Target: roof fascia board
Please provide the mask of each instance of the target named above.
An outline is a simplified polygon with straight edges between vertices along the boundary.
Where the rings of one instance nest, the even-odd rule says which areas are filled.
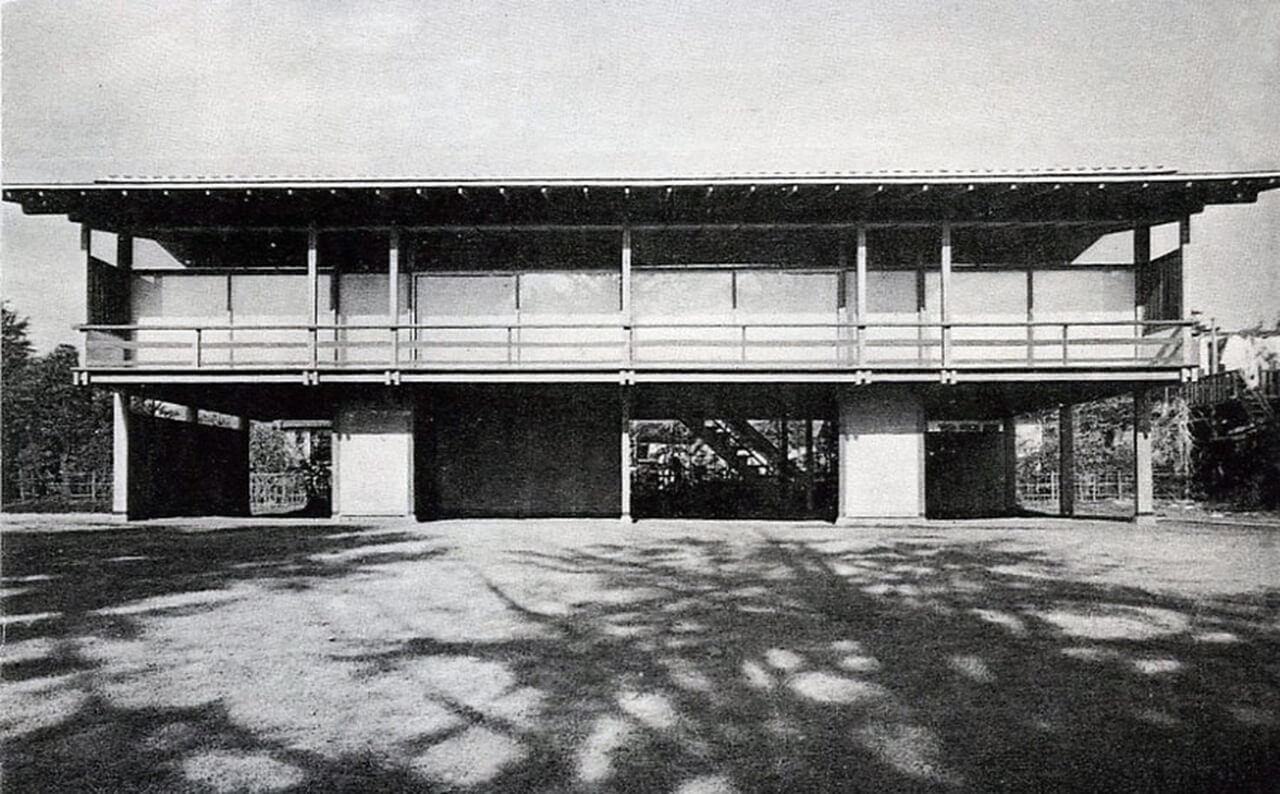
[[[641,188],[776,185],[780,186],[895,185],[1108,184],[1184,183],[1188,185],[1234,181],[1280,183],[1280,170],[1273,171],[1181,173],[1174,171],[1144,172],[1125,171],[1015,174],[969,173],[824,175],[820,174],[699,176],[656,178],[495,178],[491,177],[411,179],[277,180],[272,179],[220,181],[206,180],[103,180],[87,183],[18,183],[5,185],[3,189],[18,191],[74,191],[117,192],[123,190],[278,190],[371,189],[455,189],[459,187],[552,188]]]

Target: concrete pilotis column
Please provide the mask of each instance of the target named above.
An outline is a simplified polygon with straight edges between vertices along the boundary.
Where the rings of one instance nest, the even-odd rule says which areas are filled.
[[[128,395],[117,390],[113,395],[113,465],[112,512],[118,515],[127,516],[129,507],[129,451],[130,416]]]
[[[408,516],[414,512],[414,408],[412,403],[353,401],[341,406],[337,413],[333,439],[335,483],[334,513],[341,516]]]
[[[1133,396],[1134,452],[1134,475],[1135,521],[1145,523],[1154,521],[1151,420],[1149,406],[1146,393],[1142,391],[1135,391]]]
[[[920,395],[908,387],[857,387],[844,390],[839,394],[839,494],[838,521],[844,522],[867,518],[920,518],[925,510],[924,467],[925,454],[924,413]]]
[[[1074,413],[1072,405],[1059,406],[1059,489],[1060,515],[1069,517],[1075,515],[1075,478],[1074,463],[1075,459],[1074,440]]]
[[[1009,514],[1015,514],[1019,508],[1017,493],[1017,425],[1015,417],[1009,416],[1004,419],[1002,428],[1003,456],[1005,467],[1005,488],[1004,509]]]

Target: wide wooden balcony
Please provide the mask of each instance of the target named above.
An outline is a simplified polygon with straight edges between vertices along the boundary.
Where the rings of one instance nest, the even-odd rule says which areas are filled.
[[[469,322],[388,325],[288,324],[238,325],[202,324],[86,325],[85,381],[108,372],[125,379],[142,373],[252,379],[267,375],[353,381],[357,373],[396,380],[416,374],[456,374],[460,381],[481,373],[544,373],[617,375],[621,373],[808,373],[868,377],[877,373],[895,373],[907,380],[988,375],[998,379],[1021,373],[1028,378],[1060,376],[1109,378],[1136,373],[1161,373],[1159,379],[1187,378],[1197,363],[1191,322],[887,322],[860,324],[811,322],[599,322],[515,323]]]

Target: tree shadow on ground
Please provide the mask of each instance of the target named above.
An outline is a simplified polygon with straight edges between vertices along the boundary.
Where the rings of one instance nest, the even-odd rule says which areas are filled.
[[[403,560],[424,560],[445,553],[443,548],[418,535],[366,526],[310,523],[267,523],[248,525],[183,523],[76,530],[7,527],[0,556],[5,614],[4,636],[8,643],[93,632],[127,637],[135,630],[133,615],[162,610],[195,610],[220,598],[219,592],[241,581],[270,582],[279,587],[302,587],[316,579],[346,576],[374,563]],[[30,661],[15,665],[5,659],[3,678],[21,678]],[[147,601],[136,609],[127,605]]]
[[[320,689],[255,705],[199,680],[195,706],[129,707],[100,696],[82,700],[62,720],[18,733],[5,745],[10,791],[49,790],[41,781],[65,782],[64,790],[293,791],[404,790],[561,791],[1133,791],[1271,791],[1280,725],[1280,595],[1274,592],[1203,600],[1079,581],[1048,555],[932,536],[856,549],[831,539],[802,541],[777,532],[777,539],[673,537],[496,552],[478,565],[452,552],[422,560],[385,560],[374,567],[391,577],[422,576],[442,589],[412,589],[393,631],[323,646],[304,671],[348,690],[341,711],[324,711],[332,695]],[[282,665],[289,649],[245,650],[244,665]],[[351,569],[307,587],[366,587]],[[247,682],[260,672],[219,673],[218,681]],[[173,572],[179,583],[199,572],[194,562]],[[464,568],[475,589],[453,593]],[[147,671],[119,673],[146,682]]]
[[[521,685],[547,693],[542,719],[531,731],[491,725],[538,751],[537,775],[517,764],[487,782],[493,789],[519,791],[532,780],[556,790],[592,782],[617,790],[678,790],[681,785],[777,791],[1269,790],[1277,755],[1275,594],[1208,603],[1053,578],[1054,562],[1032,554],[1001,551],[991,544],[950,545],[906,543],[855,552],[825,552],[802,543],[777,542],[757,548],[688,539],[655,547],[600,546],[584,552],[521,558],[524,564],[601,577],[603,601],[577,602],[567,614],[539,613],[494,583],[494,590],[528,620],[546,628],[552,640],[450,644],[423,637],[369,661],[391,666],[413,657],[459,656],[503,663]]]

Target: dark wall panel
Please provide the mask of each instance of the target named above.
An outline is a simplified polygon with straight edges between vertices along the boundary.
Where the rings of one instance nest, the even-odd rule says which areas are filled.
[[[1005,468],[1002,434],[990,432],[937,432],[926,434],[926,515],[930,518],[963,518],[1000,516],[1006,513]]]
[[[564,388],[505,387],[462,389],[441,393],[426,401],[419,413],[424,417],[419,428],[418,458],[420,515],[427,518],[460,517],[544,517],[617,516],[620,511],[620,405],[616,389],[577,386]]]
[[[128,518],[133,519],[184,516],[220,515],[249,515],[249,453],[247,432],[144,415],[134,415],[130,417]]]

